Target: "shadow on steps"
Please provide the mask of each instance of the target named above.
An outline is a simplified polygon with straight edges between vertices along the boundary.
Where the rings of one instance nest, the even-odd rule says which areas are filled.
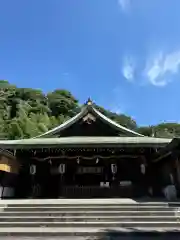
[[[180,233],[180,228],[179,230],[163,231],[151,231],[139,230],[132,228],[125,228],[126,232],[122,231],[114,230],[110,230],[104,231],[104,235],[102,232],[102,235],[98,237],[98,235],[96,238],[92,238],[93,239],[100,240],[132,240],[136,239],[151,240],[157,239],[170,240],[179,239]],[[88,238],[87,236],[86,240],[91,239],[91,238]]]
[[[179,239],[180,233],[180,229],[178,230],[163,231],[157,230],[138,230],[134,228],[124,228],[121,230],[103,230],[96,233],[82,233],[69,233],[71,232],[64,234],[43,232],[36,233],[30,232],[7,234],[0,233],[0,239],[7,240],[5,239],[19,240],[28,238],[28,240],[53,240],[59,239],[66,240],[134,240],[139,239],[148,240],[157,239],[170,240]]]

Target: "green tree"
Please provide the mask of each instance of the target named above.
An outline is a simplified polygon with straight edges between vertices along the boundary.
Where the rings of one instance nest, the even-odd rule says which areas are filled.
[[[95,106],[100,112],[106,116],[119,124],[121,124],[121,125],[130,129],[135,130],[137,129],[137,125],[135,121],[136,120],[134,120],[130,117],[124,114],[117,114],[104,109],[105,108],[103,108],[99,106],[95,105]]]
[[[19,88],[5,80],[0,80],[0,139],[17,139],[34,137],[47,131],[61,124],[79,112],[81,107],[76,98],[69,91],[62,89],[57,89],[52,92],[50,92],[46,95],[41,90],[28,88]],[[161,123],[155,126],[137,126],[136,122],[131,117],[124,114],[118,114],[107,110],[100,106],[94,105],[98,110],[105,115],[116,122],[130,129],[137,131],[145,136],[171,138],[180,136],[180,124],[176,123]]]
[[[49,109],[50,107],[53,116],[57,117],[61,114],[72,117],[75,113],[75,110],[78,106],[78,102],[70,92],[65,90],[63,90],[59,89],[47,94]]]

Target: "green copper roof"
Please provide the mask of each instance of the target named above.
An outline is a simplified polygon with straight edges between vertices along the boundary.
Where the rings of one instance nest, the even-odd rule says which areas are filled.
[[[150,137],[64,137],[60,138],[42,138],[30,139],[16,140],[12,140],[0,141],[0,148],[6,149],[10,148],[14,149],[23,148],[36,148],[57,147],[61,148],[66,147],[94,147],[98,146],[107,147],[122,147],[120,146],[127,147],[163,147],[167,145],[167,144],[171,142],[171,139],[156,138]]]
[[[115,129],[121,132],[123,132],[128,136],[144,136],[140,134],[121,125],[113,121],[112,120],[101,113],[96,109],[93,107],[92,102],[88,101],[86,105],[83,105],[83,106],[80,113],[79,113],[72,118],[62,124],[57,127],[53,128],[53,129],[46,132],[34,138],[46,137],[50,137],[57,134],[66,129],[75,123],[86,115],[90,112],[91,113],[96,117],[97,117],[103,121],[104,122],[108,124]]]

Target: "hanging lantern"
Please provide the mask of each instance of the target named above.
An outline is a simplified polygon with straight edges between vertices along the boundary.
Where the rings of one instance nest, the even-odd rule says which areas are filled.
[[[99,161],[99,158],[96,159],[96,165]]]
[[[36,171],[36,166],[35,165],[31,165],[30,168],[30,173],[31,175],[35,175]]]
[[[77,159],[77,162],[79,165],[80,161],[79,156]]]
[[[60,164],[58,168],[60,174],[64,174],[65,172],[65,164]]]
[[[140,165],[141,173],[144,175],[146,171],[146,168],[144,164],[142,164]]]
[[[117,172],[117,165],[115,164],[111,164],[111,170],[113,174],[116,174]]]

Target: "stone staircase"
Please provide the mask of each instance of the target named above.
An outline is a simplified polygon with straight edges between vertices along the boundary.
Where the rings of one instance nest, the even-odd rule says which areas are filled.
[[[91,239],[96,236],[102,239],[113,236],[123,236],[129,234],[152,234],[158,234],[171,233],[180,231],[180,203],[144,202],[139,203],[129,199],[80,199],[76,200],[70,199],[58,199],[54,200],[1,200],[0,205],[0,236],[27,236],[31,237],[44,236],[56,236],[67,237],[76,236]]]

